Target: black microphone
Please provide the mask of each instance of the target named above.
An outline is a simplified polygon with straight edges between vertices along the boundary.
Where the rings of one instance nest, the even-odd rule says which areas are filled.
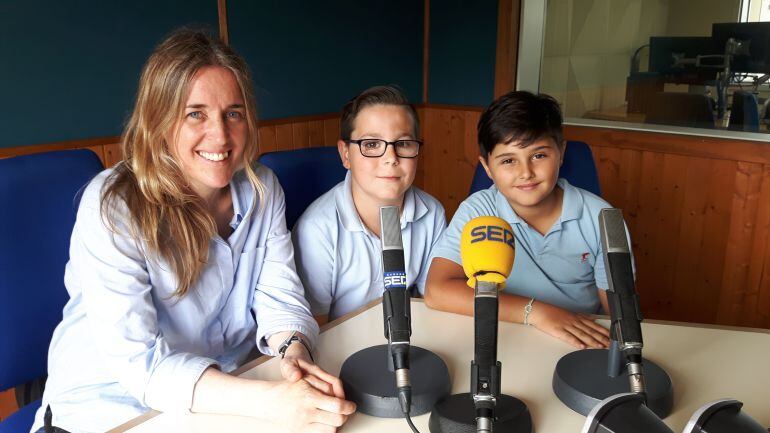
[[[477,432],[492,432],[494,423],[497,400],[500,396],[501,374],[501,363],[497,360],[498,320],[498,314],[499,302],[498,297],[499,285],[496,283],[477,281],[475,290],[474,305],[474,331],[475,336],[474,359],[471,366],[471,394],[473,398],[476,410]]]
[[[385,206],[380,208],[381,232],[384,291],[382,305],[383,305],[384,333],[388,341],[388,350],[392,358],[396,379],[396,386],[401,409],[404,414],[409,414],[411,403],[411,385],[409,377],[409,355],[411,330],[410,305],[410,298],[407,288],[403,245],[400,225],[399,206]]]
[[[599,217],[600,233],[604,254],[605,265],[609,284],[607,295],[611,318],[611,330],[620,350],[626,358],[626,364],[631,391],[646,397],[646,392],[642,364],[642,353],[643,343],[641,325],[642,317],[638,295],[635,290],[631,253],[621,209],[601,209]]]

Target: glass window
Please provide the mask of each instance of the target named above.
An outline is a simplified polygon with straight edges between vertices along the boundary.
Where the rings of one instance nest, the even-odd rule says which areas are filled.
[[[595,120],[644,124],[656,129],[679,127],[759,133],[768,133],[770,90],[770,0],[548,0],[546,4],[538,90],[556,97],[562,104],[565,116],[578,123]],[[521,44],[527,44],[527,35],[522,33]],[[524,8],[536,1],[525,0]]]

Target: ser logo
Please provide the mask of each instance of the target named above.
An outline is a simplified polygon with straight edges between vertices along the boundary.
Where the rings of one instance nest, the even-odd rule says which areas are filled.
[[[486,240],[505,243],[514,248],[514,241],[515,239],[513,233],[509,230],[499,226],[488,225],[490,226],[478,226],[473,228],[470,233],[472,238],[470,243],[474,243]]]
[[[386,272],[384,275],[384,287],[388,290],[393,289],[397,289],[406,288],[407,284],[406,278],[406,274],[403,272]]]

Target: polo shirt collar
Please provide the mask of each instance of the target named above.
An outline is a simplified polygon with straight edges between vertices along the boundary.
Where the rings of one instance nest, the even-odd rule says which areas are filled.
[[[352,194],[352,176],[348,169],[342,187],[335,190],[334,198],[340,221],[346,230],[352,232],[362,232],[366,231],[354,204]],[[428,213],[429,210],[427,204],[415,193],[414,188],[410,187],[405,193],[403,207],[401,214],[400,221],[401,229],[405,228],[407,224],[418,220]]]
[[[580,219],[582,215],[584,205],[584,201],[582,196],[578,189],[572,185],[564,178],[559,178],[557,183],[562,189],[564,191],[562,207],[562,214],[559,221],[564,222],[572,220]]]
[[[583,198],[579,191],[564,178],[559,178],[557,184],[564,192],[563,196],[562,211],[560,218],[557,220],[557,224],[571,220],[579,219],[582,215],[583,207]],[[503,194],[494,185],[490,188],[494,190],[496,205],[501,217],[505,220],[513,224],[526,224],[526,222],[518,216],[512,208]]]

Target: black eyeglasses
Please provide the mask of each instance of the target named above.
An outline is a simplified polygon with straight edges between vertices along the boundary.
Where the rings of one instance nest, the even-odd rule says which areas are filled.
[[[401,158],[414,158],[418,156],[422,141],[416,140],[398,140],[391,142],[380,139],[361,139],[357,140],[348,140],[348,143],[358,144],[361,154],[365,157],[372,157],[370,158],[380,157],[385,154],[388,145],[393,145],[396,155]]]

